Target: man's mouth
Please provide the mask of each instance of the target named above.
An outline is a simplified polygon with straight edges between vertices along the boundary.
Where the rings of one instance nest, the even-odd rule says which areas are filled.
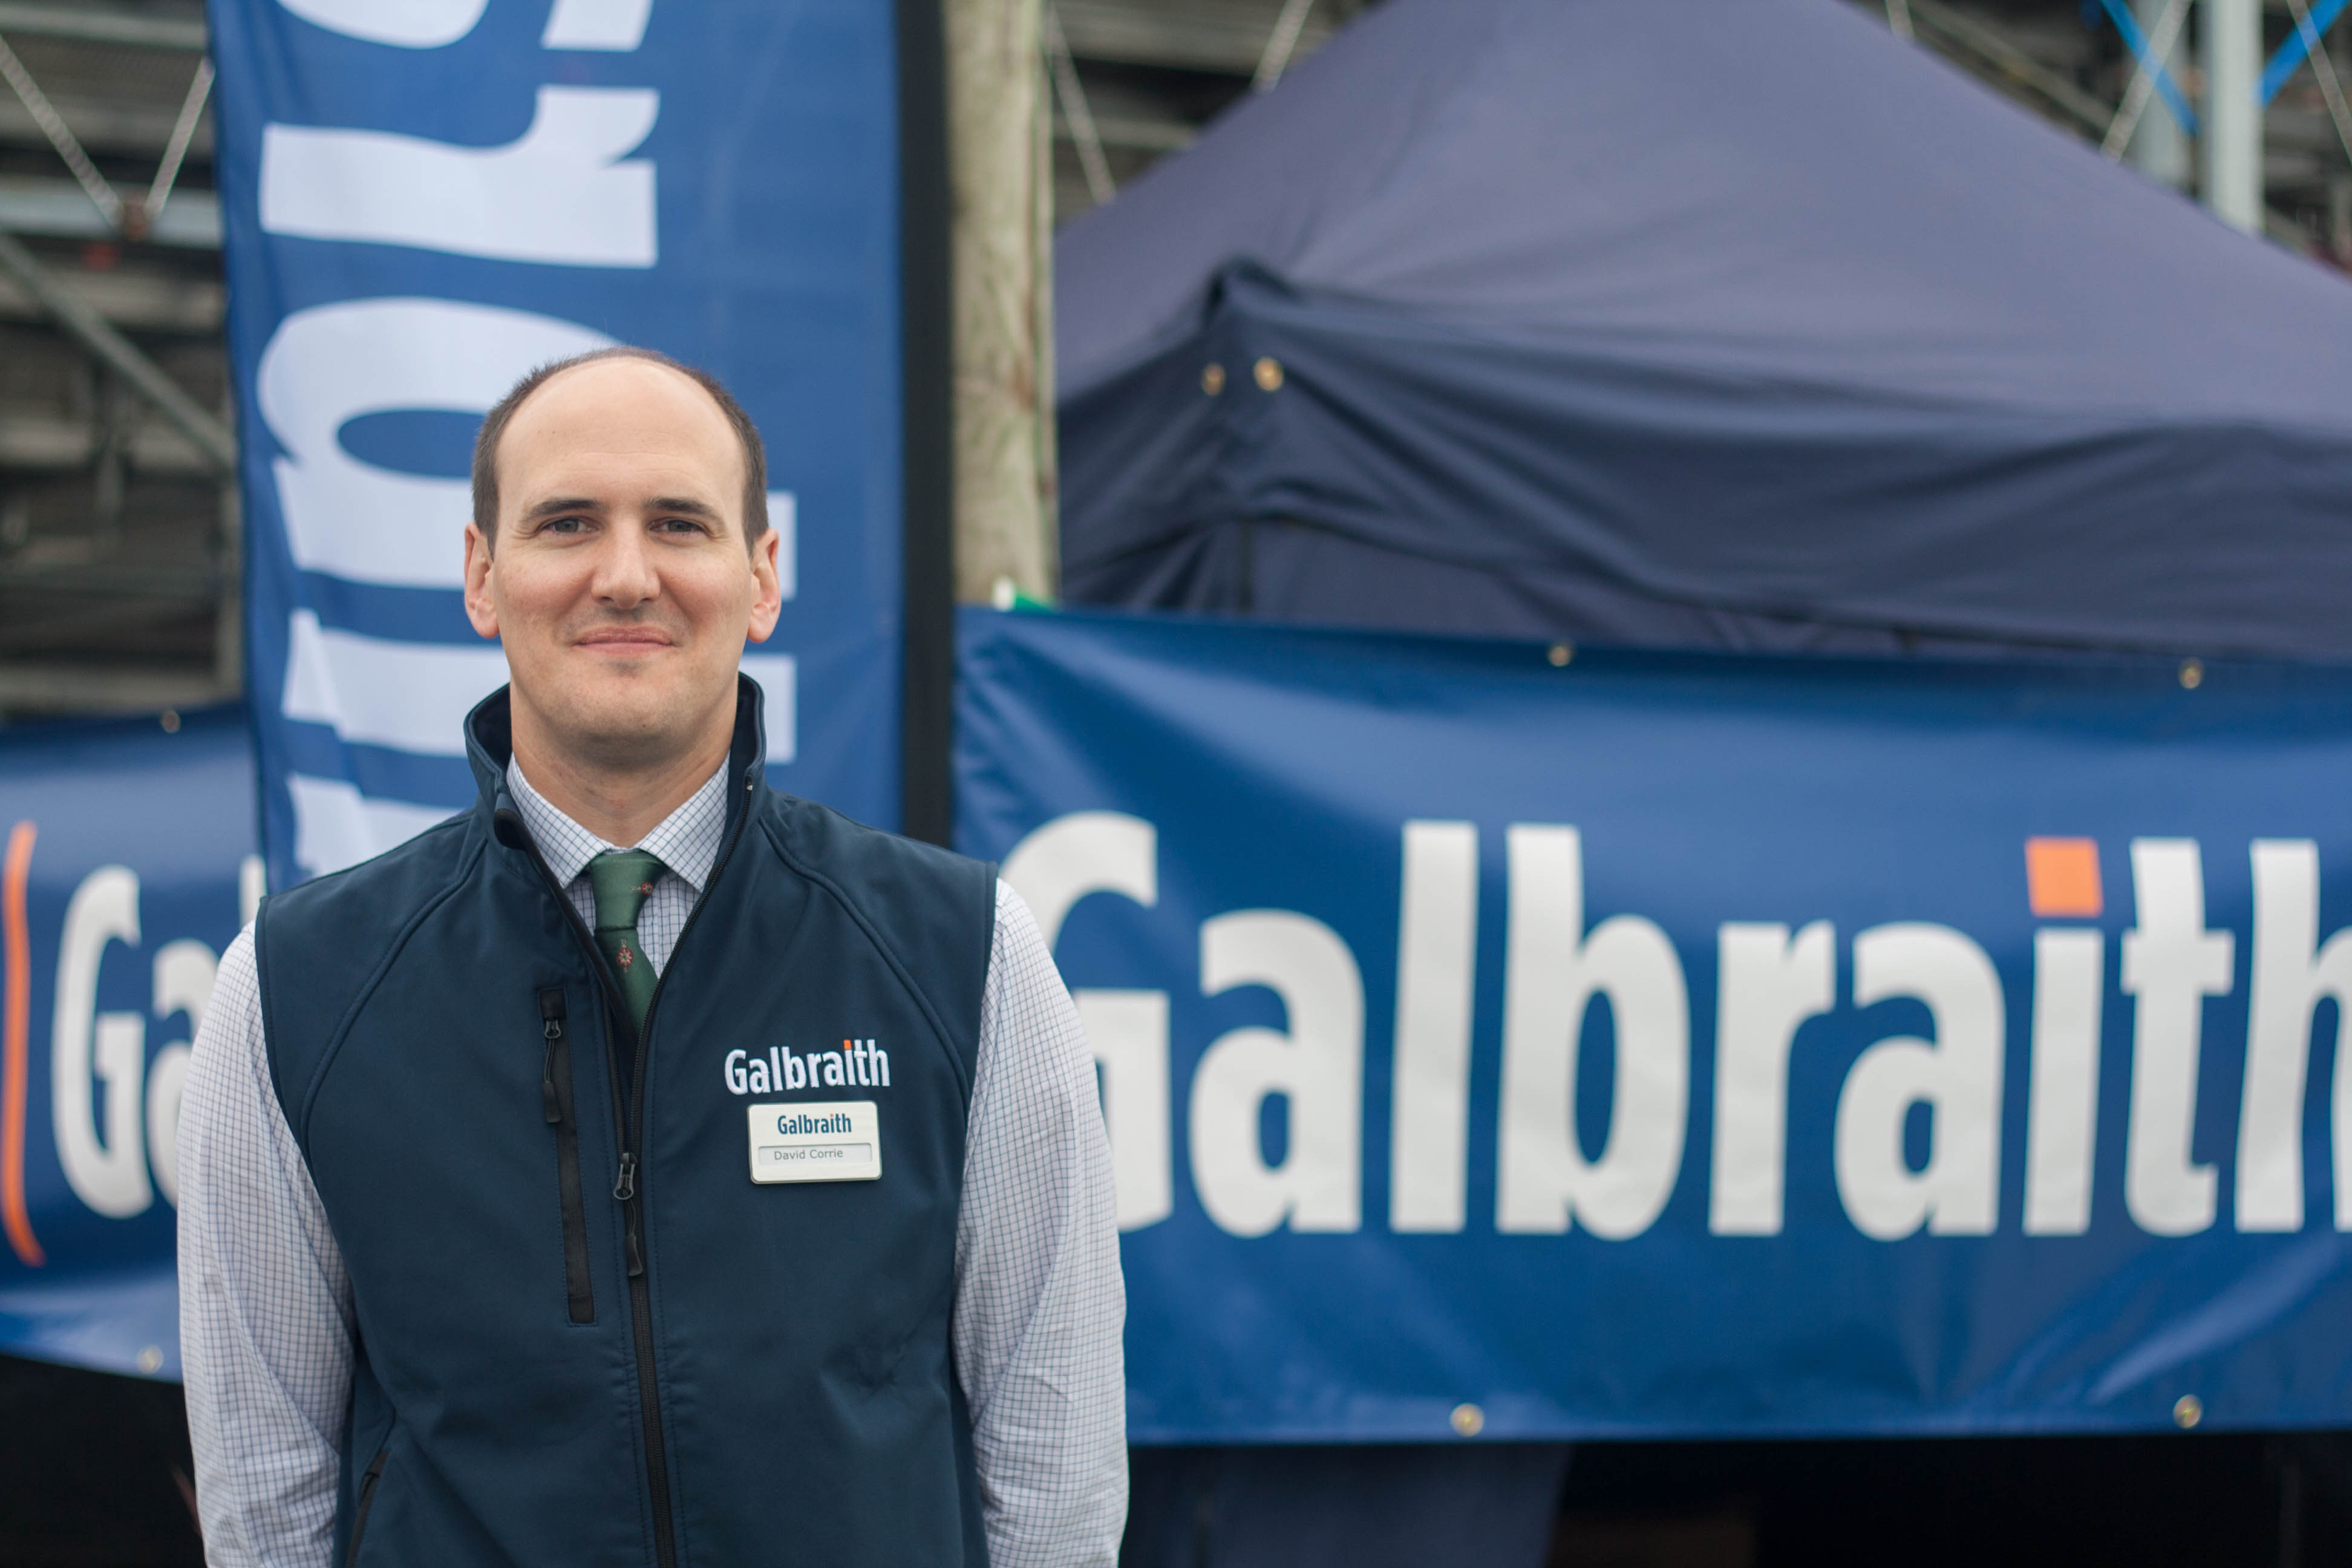
[[[574,640],[574,647],[622,654],[651,651],[673,646],[671,638],[659,629],[647,626],[619,626],[598,628],[583,633]]]

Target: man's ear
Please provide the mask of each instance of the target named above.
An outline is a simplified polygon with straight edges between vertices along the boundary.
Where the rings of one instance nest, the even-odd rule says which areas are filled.
[[[772,633],[780,616],[782,599],[779,563],[781,540],[780,531],[771,525],[751,546],[751,564],[756,585],[747,630],[751,640],[763,643]]]
[[[464,595],[467,615],[478,635],[493,640],[499,636],[497,611],[488,586],[493,562],[488,540],[470,521],[466,526],[464,539]]]

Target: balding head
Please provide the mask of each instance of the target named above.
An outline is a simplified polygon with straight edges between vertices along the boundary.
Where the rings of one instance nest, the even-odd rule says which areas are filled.
[[[499,458],[507,431],[527,402],[558,378],[599,363],[654,367],[685,380],[699,391],[726,423],[740,451],[742,476],[740,527],[747,543],[755,543],[768,529],[764,444],[750,417],[718,379],[655,350],[618,344],[546,364],[527,374],[486,415],[478,436],[472,464],[473,520],[488,548],[495,549],[500,490]]]
[[[572,361],[530,377],[486,420],[476,468],[477,521],[466,530],[467,610],[478,632],[500,639],[509,667],[513,753],[530,777],[581,784],[562,807],[600,832],[649,829],[635,810],[676,802],[646,780],[698,783],[725,760],[737,710],[737,670],[745,642],[767,637],[781,608],[778,535],[764,525],[764,466],[756,435],[733,402],[708,378],[645,351],[615,351]]]

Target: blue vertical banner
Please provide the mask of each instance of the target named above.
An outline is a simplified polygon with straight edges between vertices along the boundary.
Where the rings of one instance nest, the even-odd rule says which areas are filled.
[[[715,374],[738,395],[766,437],[786,600],[776,634],[744,659],[767,693],[772,778],[886,827],[898,819],[900,587],[900,366],[895,50],[891,8],[864,0],[216,0],[211,7],[247,552],[249,671],[270,879],[278,887],[368,858],[470,801],[461,715],[506,679],[503,657],[464,617],[461,565],[471,441],[484,412],[534,366],[612,342],[654,347]]]

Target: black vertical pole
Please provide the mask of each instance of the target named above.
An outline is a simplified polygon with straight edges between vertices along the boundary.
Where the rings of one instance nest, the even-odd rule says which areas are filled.
[[[902,830],[910,837],[946,846],[951,836],[950,762],[953,642],[952,401],[950,195],[942,0],[896,0],[901,220],[904,597],[902,750]]]

